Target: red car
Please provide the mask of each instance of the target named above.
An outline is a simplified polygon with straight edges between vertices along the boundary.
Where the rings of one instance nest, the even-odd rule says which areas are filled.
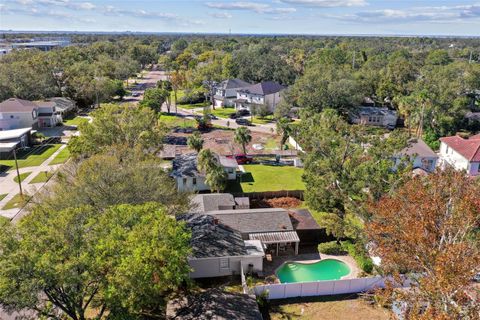
[[[243,154],[238,154],[233,156],[231,155],[226,157],[229,158],[235,158],[238,164],[251,164],[253,161],[253,157]]]

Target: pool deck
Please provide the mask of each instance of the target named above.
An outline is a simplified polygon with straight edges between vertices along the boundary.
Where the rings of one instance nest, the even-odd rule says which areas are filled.
[[[300,254],[296,256],[292,255],[286,256],[274,256],[272,262],[264,262],[264,274],[266,277],[271,276],[276,276],[275,272],[283,263],[288,262],[293,262],[312,263],[327,259],[335,259],[343,262],[347,264],[352,272],[346,276],[342,277],[342,279],[353,279],[358,277],[361,273],[361,269],[359,269],[354,259],[347,255],[340,255],[336,256],[332,255],[321,254],[317,252],[318,253],[308,253]]]

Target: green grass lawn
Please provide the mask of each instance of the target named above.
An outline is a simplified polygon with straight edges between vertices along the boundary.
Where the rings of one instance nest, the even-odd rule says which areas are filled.
[[[62,164],[66,162],[70,156],[70,152],[67,146],[66,148],[62,149],[57,155],[49,164],[50,165]]]
[[[15,176],[13,180],[17,183],[18,183],[20,178],[20,182],[22,182],[33,172],[23,172],[25,173],[21,173],[19,176]]]
[[[20,151],[17,155],[18,163],[19,168],[34,166],[39,166],[56,151],[57,151],[61,144],[49,144],[41,146],[36,146],[33,148]],[[12,158],[8,160],[0,160],[0,165],[6,166],[10,169],[15,167],[15,162]]]
[[[184,90],[177,90],[177,101],[178,101],[184,96],[185,96]],[[173,104],[175,100],[175,95],[173,91],[171,93],[171,100]]]
[[[301,178],[303,173],[303,169],[290,166],[273,166],[256,164],[254,165],[244,165],[245,171],[247,172],[242,175],[241,182],[229,182],[227,189],[227,191],[234,192],[262,192],[288,190],[305,190],[305,186]]]
[[[160,121],[172,127],[178,126],[181,127],[191,127],[196,128],[197,124],[195,120],[176,116],[171,114],[162,113],[160,119]]]
[[[268,115],[268,116],[261,118],[257,116],[254,116],[252,122],[252,123],[257,124],[266,124],[270,123],[274,121],[274,119],[273,115]]]
[[[31,180],[29,184],[39,183],[43,183],[48,181],[53,175],[53,173],[48,171],[43,171],[41,172]]]
[[[87,123],[89,119],[78,116],[70,116],[63,119],[63,124],[67,126],[77,126],[83,123]]]
[[[220,118],[229,118],[231,114],[236,112],[234,108],[229,107],[221,108],[217,107],[214,111],[212,108],[211,113],[214,115]],[[234,121],[233,119],[232,121]]]
[[[4,199],[8,194],[0,194],[0,201]]]
[[[178,104],[178,108],[189,109],[191,110],[192,109],[202,108],[206,106],[206,103],[204,102],[200,102],[202,103],[190,104]]]
[[[26,195],[23,196],[23,198],[20,194],[16,194],[10,201],[9,200],[6,204],[6,205],[1,209],[6,210],[17,208],[19,208],[30,198]]]

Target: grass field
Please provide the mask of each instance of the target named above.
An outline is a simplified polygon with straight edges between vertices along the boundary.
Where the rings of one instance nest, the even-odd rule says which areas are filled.
[[[270,303],[269,315],[271,320],[290,319],[319,320],[341,319],[346,320],[368,319],[371,320],[384,320],[391,319],[391,314],[388,310],[369,305],[365,300],[359,298],[346,295],[340,296],[329,296],[299,299],[277,300],[272,300]]]
[[[269,115],[263,118],[257,117],[259,116],[254,116],[252,122],[252,123],[257,124],[267,124],[273,122],[274,118],[273,115]]]
[[[160,121],[172,127],[178,126],[181,127],[191,127],[195,128],[197,125],[196,121],[192,119],[187,119],[185,118],[167,114],[163,112],[160,118]]]
[[[13,180],[17,183],[18,183],[20,179],[20,182],[22,182],[33,172],[23,172],[25,173],[21,173],[19,176],[15,176]]]
[[[32,149],[28,149],[18,152],[17,156],[19,169],[20,168],[34,166],[39,166],[56,151],[60,148],[61,144],[55,144],[51,145],[36,146]],[[12,158],[8,160],[0,160],[0,165],[3,165],[12,168],[15,166],[15,162]]]
[[[70,156],[70,152],[68,148],[69,147],[66,147],[60,151],[57,155],[49,164],[50,165],[62,164],[66,162]]]
[[[178,104],[178,108],[189,109],[193,109],[202,108],[206,106],[206,103],[202,102],[203,103],[189,104],[181,104],[183,105]],[[174,108],[175,107],[171,108],[174,109]]]
[[[305,186],[301,178],[303,173],[303,169],[290,166],[273,166],[256,164],[254,165],[244,165],[245,172],[242,176],[241,181],[229,182],[229,184],[226,191],[235,192],[262,192],[288,190],[305,190]]]
[[[214,115],[220,118],[229,118],[230,116],[230,114],[235,113],[235,109],[233,108],[226,108],[228,107],[223,108],[219,108],[217,107],[214,111],[212,108],[211,113]],[[233,119],[232,121],[234,121]]]
[[[63,120],[63,124],[67,126],[77,126],[81,124],[82,123],[87,123],[89,119],[78,116],[70,116],[64,119]]]
[[[23,197],[19,194],[17,194],[9,201],[6,204],[2,209],[5,210],[7,210],[21,207],[28,199],[29,197],[25,195]]]
[[[53,172],[43,171],[41,172],[31,180],[29,184],[39,183],[43,183],[48,181],[53,175]]]

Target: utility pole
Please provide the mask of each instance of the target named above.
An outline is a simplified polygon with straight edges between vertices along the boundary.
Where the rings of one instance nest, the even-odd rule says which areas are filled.
[[[22,189],[20,176],[19,171],[18,163],[16,155],[16,147],[15,149],[14,147],[13,152],[16,168],[18,184],[19,184],[20,195],[23,197],[23,194]]]

